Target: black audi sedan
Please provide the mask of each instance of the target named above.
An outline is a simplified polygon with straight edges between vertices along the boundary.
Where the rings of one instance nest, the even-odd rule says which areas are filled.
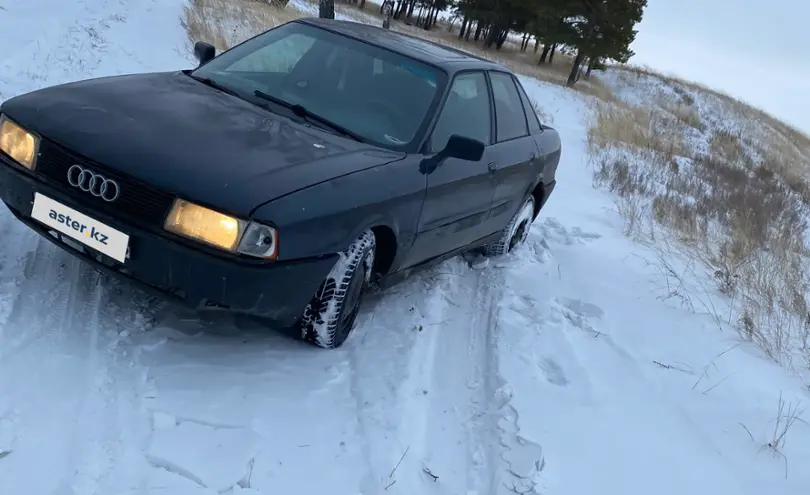
[[[105,272],[129,280],[200,310],[224,310],[253,316],[326,349],[340,346],[352,331],[361,300],[368,287],[387,286],[418,270],[473,249],[492,256],[504,255],[526,239],[531,224],[553,190],[562,146],[557,131],[541,123],[519,81],[507,68],[469,54],[392,31],[357,23],[319,19],[303,19],[280,25],[218,55],[203,41],[194,46],[200,66],[193,70],[103,77],[46,88],[6,100],[0,108],[0,197],[17,218],[55,244]]]

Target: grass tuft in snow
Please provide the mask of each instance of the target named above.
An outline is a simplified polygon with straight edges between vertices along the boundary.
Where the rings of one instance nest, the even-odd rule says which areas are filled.
[[[771,451],[774,456],[782,459],[784,463],[785,477],[787,480],[789,472],[787,456],[783,452],[787,441],[788,435],[791,430],[796,423],[807,425],[810,424],[801,417],[804,411],[799,402],[785,402],[782,394],[780,391],[777,414],[773,422],[774,426],[769,438],[766,443],[761,446],[760,451],[767,450]],[[752,442],[756,442],[755,437],[744,423],[739,423],[749,436]]]

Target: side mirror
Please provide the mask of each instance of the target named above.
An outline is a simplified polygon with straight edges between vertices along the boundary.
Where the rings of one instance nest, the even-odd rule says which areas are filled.
[[[214,58],[216,54],[216,50],[214,46],[208,43],[201,41],[197,41],[194,47],[194,55],[198,60],[200,65],[202,65]]]
[[[482,142],[478,140],[454,134],[450,137],[444,149],[431,157],[423,159],[420,163],[420,172],[424,174],[430,174],[447,158],[455,158],[470,161],[479,161],[483,156],[486,145]]]
[[[482,157],[485,150],[485,144],[478,140],[454,134],[449,139],[445,149],[439,153],[444,157],[450,157],[470,161],[479,161]]]

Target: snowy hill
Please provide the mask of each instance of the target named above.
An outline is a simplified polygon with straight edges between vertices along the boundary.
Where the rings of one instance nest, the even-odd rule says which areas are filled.
[[[803,148],[789,131],[750,112],[722,97],[649,74],[610,71],[603,78],[616,95],[610,102],[524,76],[526,91],[561,134],[564,148],[557,189],[533,227],[528,244],[516,254],[478,268],[454,259],[367,302],[354,340],[335,352],[320,352],[245,324],[204,327],[175,314],[126,285],[107,280],[38,237],[3,209],[0,219],[0,494],[377,494],[496,495],[509,494],[801,495],[810,487],[810,430],[801,409],[810,399],[799,295],[804,296],[802,234],[795,222],[802,217]],[[183,0],[97,0],[93,1],[7,0],[0,8],[0,32],[8,33],[0,60],[0,99],[65,81],[104,75],[193,67],[186,34],[218,33],[216,42],[226,45],[300,13],[293,2],[283,12],[259,3],[228,2],[229,10],[185,11]],[[797,215],[737,216],[736,207],[752,202]],[[778,183],[763,166],[767,157],[782,166]]]
[[[805,372],[810,368],[810,319],[808,255],[808,218],[810,214],[810,138],[768,115],[730,97],[687,82],[637,69],[609,71],[602,79],[620,100],[620,104],[598,103],[589,127],[589,142],[595,181],[617,194],[617,204],[626,220],[626,231],[639,241],[652,243],[665,254],[675,247],[712,276],[707,285],[717,290],[691,290],[687,304],[699,304],[719,322],[737,331],[744,340],[755,342],[768,357],[794,371]],[[692,267],[679,270],[675,275],[694,275]]]

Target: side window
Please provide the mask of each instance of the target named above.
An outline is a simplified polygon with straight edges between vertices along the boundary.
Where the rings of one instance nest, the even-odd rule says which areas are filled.
[[[521,101],[511,75],[497,72],[490,72],[495,105],[497,132],[497,141],[501,142],[527,135],[528,133],[525,115]]]
[[[530,132],[533,133],[541,130],[540,123],[533,105],[525,92],[525,91],[521,84],[516,83],[527,118]]]
[[[485,75],[481,72],[472,72],[459,74],[454,78],[448,96],[439,116],[431,138],[429,147],[431,152],[439,152],[445,147],[451,135],[454,134],[479,140],[486,144],[490,144],[491,129],[490,112],[490,103]]]
[[[236,62],[227,68],[226,71],[262,72],[282,73],[289,73],[298,62],[309,50],[315,42],[315,38],[295,33],[263,47]]]

